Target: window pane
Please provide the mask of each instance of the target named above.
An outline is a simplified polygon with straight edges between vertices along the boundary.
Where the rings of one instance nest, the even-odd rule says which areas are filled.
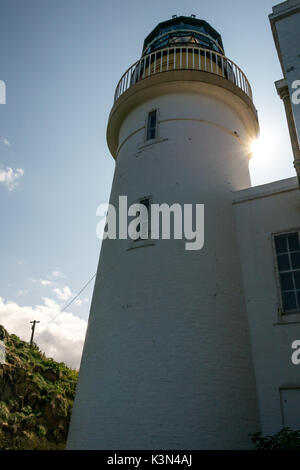
[[[292,274],[293,273],[283,273],[285,274],[280,274],[281,287],[283,291],[292,290],[294,289]]]
[[[279,271],[284,271],[292,269],[290,267],[289,257],[288,254],[283,254],[285,255],[278,255],[277,260],[278,258],[278,267]]]
[[[284,310],[290,312],[300,309],[300,245],[298,232],[276,235],[274,238],[277,257],[277,262],[280,278],[282,302]]]
[[[283,306],[284,310],[293,310],[297,308],[295,293],[291,292],[287,292],[289,293],[283,293]]]
[[[155,137],[155,127],[154,129],[150,129],[149,132],[149,139],[154,139]]]
[[[298,237],[298,233],[294,233],[289,235],[288,236],[289,250],[291,251],[295,251],[300,250],[299,240]]]
[[[154,139],[156,135],[156,110],[153,110],[155,111],[151,111],[148,115],[147,130],[147,140],[152,139]]]
[[[288,251],[287,246],[287,241],[286,236],[276,236],[275,239],[276,252],[279,253],[284,253]]]
[[[300,252],[295,252],[297,253],[291,253],[291,257],[292,265],[293,269],[300,269]]]
[[[296,271],[298,272],[294,272],[294,277],[296,288],[296,289],[300,289],[300,271]]]
[[[156,119],[156,113],[152,114],[152,112],[149,118],[150,124],[149,122],[149,127],[153,128],[154,126],[155,128],[156,121],[155,123]]]
[[[133,241],[139,241],[145,239],[145,235],[147,235],[147,229],[148,231],[148,237],[150,233],[151,216],[150,209],[150,203],[151,199],[149,198],[143,198],[138,200],[138,203],[141,204],[145,206],[147,210],[147,214],[146,218],[142,217],[141,221],[142,222],[137,224],[136,230],[139,234],[139,237]],[[137,212],[137,216],[141,216],[141,212]]]

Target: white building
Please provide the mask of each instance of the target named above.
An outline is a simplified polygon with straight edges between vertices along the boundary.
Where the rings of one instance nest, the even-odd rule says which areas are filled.
[[[300,424],[300,368],[291,363],[291,343],[300,337],[300,254],[299,191],[296,177],[251,189],[248,165],[251,143],[260,130],[249,83],[242,71],[225,56],[221,37],[209,24],[193,17],[176,17],[159,24],[145,40],[142,58],[125,73],[118,85],[107,129],[108,144],[116,163],[110,202],[117,207],[119,195],[127,195],[129,205],[139,201],[148,208],[155,203],[205,204],[205,240],[203,248],[197,251],[185,250],[185,239],[153,240],[107,239],[103,241],[68,442],[69,449],[241,449],[250,447],[249,433],[257,431],[277,432],[283,424],[296,427]]]
[[[237,231],[239,240],[245,299],[247,307],[251,341],[254,360],[262,430],[266,433],[275,433],[284,425],[300,429],[300,365],[294,365],[291,360],[293,342],[300,339],[300,199],[297,177],[236,192],[233,201],[236,213]]]
[[[265,434],[277,432],[282,425],[300,429],[300,367],[292,363],[291,359],[293,342],[300,339],[300,199],[298,183],[296,177],[239,191],[234,194],[233,203],[235,208],[243,277],[245,299],[246,299],[252,349],[254,360],[262,430]],[[300,79],[300,0],[290,0],[273,7],[273,13],[269,16],[275,43],[284,77],[275,84],[278,92],[284,103],[294,156],[295,169],[299,171],[299,159],[300,105],[293,104],[292,95],[295,90],[292,86],[293,82]]]

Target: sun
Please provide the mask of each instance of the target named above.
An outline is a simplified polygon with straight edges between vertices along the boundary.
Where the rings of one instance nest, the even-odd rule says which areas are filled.
[[[266,158],[267,156],[270,152],[271,143],[271,139],[269,139],[267,135],[260,135],[258,138],[254,139],[250,142],[250,150],[252,158]]]

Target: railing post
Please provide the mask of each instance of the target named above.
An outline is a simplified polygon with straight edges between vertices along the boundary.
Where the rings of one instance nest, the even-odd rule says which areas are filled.
[[[138,63],[138,67],[137,82],[140,78],[141,68],[141,59]]]

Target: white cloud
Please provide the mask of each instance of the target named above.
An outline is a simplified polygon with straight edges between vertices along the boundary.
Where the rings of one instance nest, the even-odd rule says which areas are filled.
[[[65,276],[62,272],[58,271],[53,271],[50,277],[53,279],[54,278],[65,278]]]
[[[80,363],[87,322],[80,318],[69,312],[60,313],[60,307],[54,300],[47,298],[43,298],[44,305],[28,306],[20,306],[14,302],[6,301],[0,296],[0,324],[4,326],[10,333],[14,333],[26,341],[30,341],[31,329],[30,321],[35,319],[40,321],[35,330],[35,342],[46,355],[60,362],[64,362],[71,367],[78,368]],[[58,315],[53,321],[49,320]]]
[[[3,144],[9,147],[11,145],[7,138],[4,137],[2,140]]]
[[[53,283],[49,280],[44,279],[40,279],[40,284],[43,286],[48,286],[52,284]]]
[[[53,291],[57,296],[60,299],[58,300],[66,301],[70,299],[73,295],[69,287],[67,286],[65,286],[61,289],[57,288],[53,289]]]
[[[6,186],[7,186],[8,190],[11,191],[17,186],[19,178],[20,178],[24,175],[24,171],[21,167],[15,170],[9,167],[6,167],[6,169],[0,168],[0,183],[2,183]]]

